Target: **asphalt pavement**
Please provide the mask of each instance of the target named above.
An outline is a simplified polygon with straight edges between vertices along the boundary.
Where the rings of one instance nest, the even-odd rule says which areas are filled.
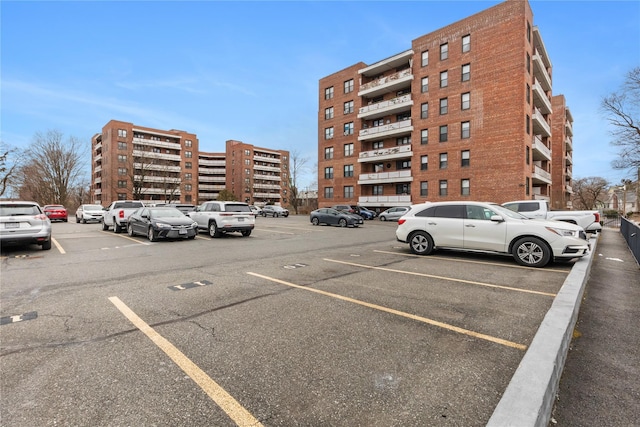
[[[599,238],[589,278],[585,290],[577,322],[564,368],[550,426],[640,426],[640,269],[620,232],[616,229],[604,229]]]

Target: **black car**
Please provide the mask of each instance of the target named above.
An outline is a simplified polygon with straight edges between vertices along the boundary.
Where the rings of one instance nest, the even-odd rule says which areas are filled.
[[[321,208],[311,212],[310,216],[310,220],[313,225],[325,224],[330,225],[337,225],[341,227],[349,227],[347,226],[357,227],[363,224],[364,222],[363,218],[357,214],[353,214],[331,208]]]
[[[161,238],[183,238],[194,239],[197,233],[197,223],[192,219],[173,207],[141,207],[129,216],[127,227],[127,231],[130,237],[137,234],[144,235],[151,241],[156,241]]]

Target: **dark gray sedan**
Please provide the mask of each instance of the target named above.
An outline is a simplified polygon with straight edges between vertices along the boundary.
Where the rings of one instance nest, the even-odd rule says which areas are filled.
[[[197,223],[176,208],[172,207],[140,207],[128,217],[127,231],[129,236],[144,235],[151,241],[156,241],[161,238],[183,238],[194,239],[197,233]]]
[[[321,208],[311,212],[310,216],[310,220],[313,225],[325,224],[330,225],[337,225],[341,227],[357,227],[364,223],[363,218],[358,215],[345,212],[330,208]]]

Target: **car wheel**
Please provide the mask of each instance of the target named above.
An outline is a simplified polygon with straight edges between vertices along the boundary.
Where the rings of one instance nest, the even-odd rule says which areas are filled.
[[[109,227],[108,226],[104,221],[103,219],[102,224],[102,229],[103,231],[107,231]]]
[[[246,230],[241,232],[242,236],[247,237],[251,235],[252,230]]]
[[[122,228],[118,225],[114,218],[113,224],[114,223],[113,227],[114,229],[114,233],[120,233],[122,232]]]
[[[221,236],[221,232],[219,230],[215,221],[212,221],[209,225],[208,229],[210,237],[215,238],[217,238]]]
[[[342,227],[347,227],[347,220],[343,218],[339,220],[339,226]]]
[[[315,226],[319,225],[319,219],[316,217],[315,217],[311,219],[311,223]]]
[[[80,219],[76,216],[76,223],[80,223]]]
[[[128,224],[127,228],[127,232],[130,237],[133,237],[134,235],[133,228],[131,224]]]
[[[386,221],[386,219],[387,221],[386,216],[380,216],[380,220],[382,221]]]
[[[52,246],[51,236],[48,241],[44,242],[42,245],[42,249],[45,250],[50,250]]]
[[[83,224],[86,224],[87,222],[87,220],[83,218],[82,218],[80,222]]]
[[[412,253],[419,255],[429,255],[433,251],[434,245],[433,241],[431,237],[427,232],[419,231],[412,234],[409,239],[409,246]]]
[[[551,251],[545,242],[535,237],[526,237],[516,241],[512,248],[512,254],[517,263],[524,266],[533,267],[543,267],[548,264],[551,258]]]
[[[147,236],[149,241],[153,242],[157,241],[157,235],[154,229],[150,226],[148,229],[148,231]]]
[[[273,214],[274,218],[276,218],[280,215],[276,212]]]
[[[188,239],[191,240],[195,239],[196,236],[194,235],[192,236],[188,236]]]

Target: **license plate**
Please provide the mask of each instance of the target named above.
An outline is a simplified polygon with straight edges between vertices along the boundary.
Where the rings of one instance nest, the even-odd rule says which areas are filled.
[[[20,227],[20,224],[17,222],[8,222],[10,223],[5,223],[5,228],[8,229],[15,229]]]
[[[179,234],[187,234],[187,230],[185,229],[180,229],[179,232]]]
[[[239,222],[243,222],[245,219],[246,218],[240,217],[238,219]]]

